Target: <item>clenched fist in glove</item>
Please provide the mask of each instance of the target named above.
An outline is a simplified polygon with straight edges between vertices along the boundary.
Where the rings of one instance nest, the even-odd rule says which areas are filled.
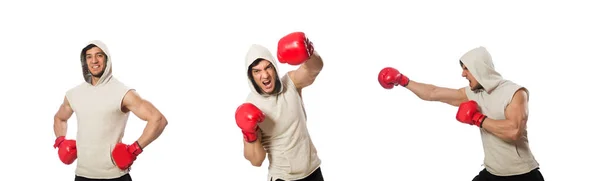
[[[396,69],[391,67],[385,67],[379,72],[378,79],[381,86],[385,89],[391,89],[395,86],[400,85],[404,87],[407,86],[410,81],[409,78],[402,74]]]
[[[244,103],[237,108],[235,115],[236,122],[238,126],[242,131],[245,141],[250,143],[256,141],[257,137],[258,123],[262,123],[265,118],[264,114],[259,108],[254,105],[250,103]]]
[[[482,124],[483,120],[488,116],[486,116],[479,112],[477,103],[475,101],[471,100],[470,101],[464,102],[460,104],[456,117],[457,120],[461,122],[466,124],[475,125],[482,128]]]
[[[137,158],[138,155],[143,151],[141,147],[137,141],[130,145],[128,145],[121,143],[117,143],[114,148],[112,152],[113,161],[121,170],[125,170],[129,168]]]
[[[305,33],[301,32],[293,32],[281,38],[278,43],[277,56],[280,63],[286,63],[292,65],[299,65],[303,63],[307,60],[313,55],[314,51],[313,43],[306,37]]]
[[[58,148],[58,152],[59,158],[63,163],[69,165],[73,163],[77,158],[76,140],[71,140],[65,139],[65,136],[58,136],[55,141],[54,148]]]

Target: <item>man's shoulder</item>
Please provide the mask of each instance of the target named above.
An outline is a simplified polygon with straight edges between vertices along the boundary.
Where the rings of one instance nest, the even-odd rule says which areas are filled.
[[[521,85],[513,81],[509,80],[506,80],[506,79],[500,82],[501,87],[502,86],[507,86],[514,85],[519,86]]]
[[[298,92],[294,81],[291,76],[290,78],[290,72],[292,71],[287,71],[285,75],[281,77],[281,81],[283,88],[283,93],[285,93],[291,90],[292,91],[297,94]]]
[[[458,90],[463,89],[465,94],[467,97],[467,99],[472,100],[476,100],[476,96],[480,96],[482,92],[482,90],[471,90],[470,86],[466,85],[468,86],[463,87]]]
[[[507,96],[514,97],[519,91],[523,91],[528,97],[529,95],[529,89],[522,85],[509,80],[505,80],[502,85],[503,85],[504,88],[507,95]]]
[[[492,93],[497,92],[501,92],[501,93],[505,92],[509,92],[510,93],[515,92],[521,89],[521,88],[525,88],[525,87],[521,85],[510,80],[503,80],[499,85]]]
[[[113,76],[110,80],[108,80],[107,84],[120,85],[124,85],[122,86],[126,85],[117,78]]]
[[[269,105],[273,103],[272,101],[273,101],[276,96],[275,95],[267,96],[257,94],[250,92],[246,97],[245,102],[250,103],[251,103],[257,106],[260,105]]]
[[[114,90],[114,88],[118,88],[118,90],[124,91],[128,91],[132,89],[133,89],[123,82],[118,79],[114,77],[112,77],[107,84],[111,86]]]
[[[284,85],[291,81],[290,73],[289,71],[287,72],[282,76],[281,77],[280,79]]]
[[[500,82],[500,83],[490,94],[489,92],[489,96],[493,96],[495,100],[496,99],[503,101],[507,103],[511,102],[514,97],[519,91],[524,91],[529,96],[529,92],[527,88],[521,85],[510,80],[504,80]]]
[[[252,103],[252,104],[256,104],[260,99],[264,99],[266,97],[260,96],[262,95],[255,94],[251,92],[246,96],[245,102]]]

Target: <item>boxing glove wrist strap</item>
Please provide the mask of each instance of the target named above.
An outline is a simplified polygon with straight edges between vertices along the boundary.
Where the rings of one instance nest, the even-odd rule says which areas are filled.
[[[55,141],[54,148],[56,148],[65,140],[65,136],[60,136],[56,138]]]
[[[244,140],[248,143],[252,143],[256,141],[257,139],[257,135],[255,133],[251,133],[243,132]]]
[[[410,79],[406,76],[402,74],[400,74],[398,82],[398,84],[402,86],[402,87],[406,87],[410,82]]]
[[[483,123],[486,119],[488,117],[484,115],[483,118],[482,117],[480,124],[479,122],[479,127],[482,128],[483,128]]]
[[[136,141],[136,142],[128,147],[128,152],[129,152],[134,155],[137,156],[143,152],[143,150],[140,145],[138,141]]]

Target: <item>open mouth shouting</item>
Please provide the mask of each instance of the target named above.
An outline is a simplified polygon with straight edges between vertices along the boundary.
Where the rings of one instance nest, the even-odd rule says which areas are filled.
[[[263,86],[264,84],[265,89],[271,89],[273,86],[273,84],[271,80],[265,80],[263,81],[262,82]]]

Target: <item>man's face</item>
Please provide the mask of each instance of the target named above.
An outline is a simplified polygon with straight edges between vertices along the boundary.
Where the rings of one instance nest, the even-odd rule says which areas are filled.
[[[85,52],[86,64],[87,62],[88,69],[92,75],[92,76],[97,77],[101,77],[105,70],[106,56],[103,51],[99,48],[97,47],[93,47]]]
[[[473,76],[470,72],[465,65],[462,65],[462,69],[463,69],[462,73],[462,77],[464,77],[469,81],[469,85],[471,89],[472,90],[481,89],[482,87],[479,83]]]
[[[252,75],[254,82],[261,88],[263,92],[269,94],[273,92],[275,88],[275,82],[276,74],[274,66],[268,61],[266,60],[261,60],[260,63],[253,67],[251,67]]]

